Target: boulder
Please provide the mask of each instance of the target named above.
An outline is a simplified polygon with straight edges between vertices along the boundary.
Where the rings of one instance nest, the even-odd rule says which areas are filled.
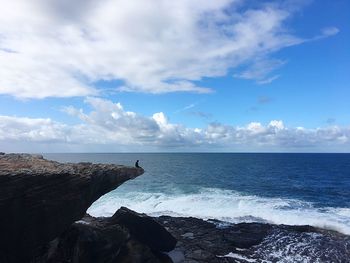
[[[172,263],[171,259],[165,254],[151,249],[148,245],[141,242],[132,235],[128,229],[120,225],[110,218],[96,218],[86,215],[85,217],[74,224],[51,244],[44,256],[35,259],[32,263],[39,263],[43,262],[52,263],[58,263],[65,262],[78,263],[82,262],[87,263],[107,263],[111,262],[128,263]]]
[[[78,262],[90,263],[105,262],[103,263],[114,262],[115,263],[130,237],[128,230],[116,224],[106,224],[105,221],[96,219],[86,215],[82,220],[77,221],[73,225],[51,244],[45,255],[39,259],[34,260],[37,262],[49,262],[47,263],[63,262],[80,263]]]
[[[125,226],[136,239],[150,247],[153,250],[157,251],[168,252],[174,249],[176,245],[177,241],[165,228],[152,218],[144,214],[140,214],[129,209],[125,207],[121,207],[111,218],[110,220],[120,225]]]

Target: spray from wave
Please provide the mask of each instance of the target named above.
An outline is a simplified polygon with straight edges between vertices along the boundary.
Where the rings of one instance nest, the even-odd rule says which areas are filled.
[[[198,193],[186,194],[182,193],[174,194],[142,192],[135,191],[131,192],[115,191],[108,194],[98,200],[89,208],[88,213],[94,216],[112,216],[116,210],[122,206],[153,216],[167,215],[174,216],[190,216],[205,219],[217,219],[222,221],[234,223],[245,222],[264,222],[277,224],[300,225],[310,225],[337,231],[350,235],[350,208],[315,208],[312,203],[293,199],[266,198],[250,195],[243,195],[237,191],[225,190],[213,188],[203,188]]]

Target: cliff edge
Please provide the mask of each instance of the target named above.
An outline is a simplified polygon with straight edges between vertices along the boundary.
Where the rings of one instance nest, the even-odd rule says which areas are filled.
[[[144,169],[110,164],[74,163],[60,163],[44,159],[41,155],[19,154],[1,154],[0,159],[0,209],[1,213],[0,220],[0,262],[27,262],[39,253],[44,245],[51,241],[68,229],[76,221],[82,218],[87,210],[95,200],[128,180],[133,179],[144,173]]]

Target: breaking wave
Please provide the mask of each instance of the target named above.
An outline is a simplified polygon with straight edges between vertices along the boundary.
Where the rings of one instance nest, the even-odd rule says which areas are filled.
[[[268,198],[251,195],[244,195],[236,191],[213,188],[202,188],[199,192],[190,194],[179,193],[175,194],[142,192],[134,191],[129,192],[119,191],[114,191],[104,196],[98,200],[89,208],[88,213],[94,216],[112,216],[116,210],[122,206],[153,216],[167,215],[174,216],[190,216],[205,219],[215,219],[227,222],[235,223],[242,222],[262,222],[278,224],[299,225],[308,225],[337,231],[345,234],[350,235],[350,208],[315,207],[312,203],[293,199]]]

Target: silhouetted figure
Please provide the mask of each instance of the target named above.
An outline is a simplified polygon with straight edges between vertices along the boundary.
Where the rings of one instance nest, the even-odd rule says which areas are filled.
[[[136,169],[137,168],[141,168],[139,165],[139,160],[137,160],[135,164]]]

